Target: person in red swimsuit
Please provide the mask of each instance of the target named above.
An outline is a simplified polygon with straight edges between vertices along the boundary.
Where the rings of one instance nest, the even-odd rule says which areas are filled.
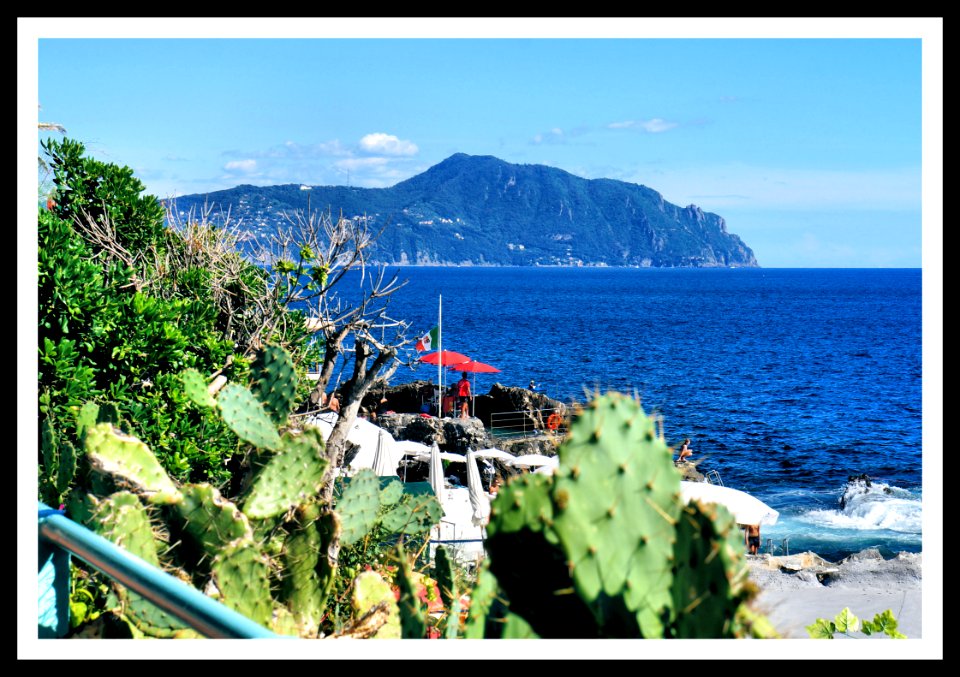
[[[461,412],[460,417],[464,419],[469,418],[469,402],[471,395],[470,384],[466,372],[462,372],[462,377],[460,381],[458,381],[456,387],[460,405]]]

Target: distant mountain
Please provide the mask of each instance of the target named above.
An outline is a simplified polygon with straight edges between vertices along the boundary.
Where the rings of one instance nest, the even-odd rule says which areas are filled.
[[[298,184],[263,187],[247,185],[203,195],[178,197],[176,209],[184,214],[207,203],[239,220],[249,246],[286,225],[282,213],[306,208],[309,194],[312,208],[327,208],[351,218],[367,217],[374,230],[386,225],[375,252],[378,262],[390,264],[537,265],[596,265],[658,267],[757,267],[753,252],[735,235],[727,232],[724,218],[691,205],[683,208],[665,201],[659,193],[642,185],[607,179],[588,180],[549,166],[511,164],[491,156],[474,156],[458,153],[416,176],[385,189],[320,186],[303,187]]]

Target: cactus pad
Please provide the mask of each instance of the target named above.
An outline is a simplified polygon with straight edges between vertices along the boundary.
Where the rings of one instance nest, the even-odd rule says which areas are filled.
[[[252,620],[265,626],[271,622],[273,606],[268,575],[268,562],[249,541],[240,540],[228,546],[213,561],[211,568],[212,577],[221,595],[221,602]]]
[[[206,380],[200,372],[192,368],[184,371],[181,375],[182,383],[184,391],[188,398],[198,406],[204,408],[212,408],[216,406],[216,401],[209,392]]]
[[[93,468],[101,472],[119,477],[131,484],[144,494],[153,504],[171,504],[179,502],[181,497],[176,487],[148,447],[138,439],[118,432],[108,423],[99,423],[87,431],[85,443],[88,457]]]
[[[42,419],[40,433],[44,469],[48,477],[56,477],[58,466],[58,456],[57,441],[53,426],[49,419],[46,417]]]
[[[254,380],[252,392],[262,404],[276,425],[280,425],[285,422],[295,403],[297,383],[297,378],[292,360],[286,350],[278,346],[268,346],[259,352],[250,370]]]
[[[425,637],[427,627],[423,608],[418,595],[418,584],[402,547],[398,548],[399,556],[399,565],[396,577],[396,582],[399,588],[400,594],[398,602],[402,639],[421,639]]]
[[[96,503],[89,524],[95,532],[151,565],[160,567],[158,548],[146,510],[137,496],[128,492],[118,492]],[[120,585],[116,585],[117,594],[123,602],[125,615],[144,634],[155,637],[196,636],[182,621],[155,606],[144,598]]]
[[[399,610],[391,587],[379,574],[373,571],[366,571],[359,574],[354,581],[353,591],[351,599],[355,614],[358,618],[368,613],[377,605],[384,604],[388,610],[388,614],[386,622],[372,637],[376,639],[401,639],[401,632]]]
[[[409,494],[405,495],[387,512],[381,517],[381,524],[387,531],[410,535],[416,535],[429,530],[439,522],[443,515],[441,505],[433,493],[414,496]]]
[[[403,485],[398,479],[391,479],[380,489],[380,506],[390,506],[396,503],[403,496]]]
[[[76,419],[78,435],[82,435],[88,429],[96,425],[99,412],[99,406],[92,402],[86,402],[77,413]]]
[[[376,521],[380,503],[380,494],[379,481],[376,475],[369,469],[362,469],[350,478],[336,504],[336,510],[342,523],[341,545],[349,546],[362,538],[372,529]]]
[[[316,428],[307,428],[302,434],[285,433],[279,445],[280,451],[272,456],[254,479],[242,510],[248,517],[262,519],[282,514],[293,506],[304,502],[316,495],[322,485],[328,462],[323,456],[323,438]]]
[[[321,540],[315,521],[310,520],[302,523],[285,539],[282,556],[284,565],[283,576],[283,587],[286,600],[292,612],[301,637],[316,637],[326,602],[326,595],[322,594],[320,582],[316,570],[320,558]]]
[[[236,384],[230,383],[225,386],[218,396],[217,403],[224,421],[238,437],[258,448],[276,450],[280,448],[280,438],[273,422],[261,403],[249,390]]]
[[[238,539],[252,540],[252,530],[247,519],[232,502],[222,497],[217,489],[207,484],[185,485],[181,491],[183,500],[175,507],[184,521],[184,530],[206,554],[213,556],[232,542]]]
[[[677,540],[674,552],[675,570],[671,587],[673,610],[669,634],[676,637],[698,639],[732,637],[735,613],[747,594],[743,585],[748,576],[738,529],[727,509],[712,504],[704,506],[694,502],[682,509],[677,526]]]
[[[450,608],[453,601],[458,598],[455,580],[453,562],[447,551],[446,546],[438,546],[435,557],[434,577],[437,581],[442,601],[445,607]]]
[[[59,452],[59,466],[57,470],[56,483],[57,490],[61,495],[66,491],[72,482],[76,473],[77,467],[77,455],[74,447],[69,441],[65,441],[60,445]]]

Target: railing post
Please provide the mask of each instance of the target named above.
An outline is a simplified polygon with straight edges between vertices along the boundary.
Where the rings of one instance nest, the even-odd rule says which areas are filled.
[[[69,617],[71,565],[69,552],[43,540],[38,538],[38,639],[63,637],[69,631]]]

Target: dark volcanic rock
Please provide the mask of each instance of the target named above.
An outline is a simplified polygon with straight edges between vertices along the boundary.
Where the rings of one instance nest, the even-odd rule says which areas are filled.
[[[487,394],[475,397],[475,415],[489,428],[491,424],[491,413],[517,412],[517,425],[527,424],[531,433],[534,429],[542,431],[546,429],[546,419],[554,410],[566,419],[568,407],[561,402],[548,397],[544,394],[517,387],[510,387],[495,383]]]
[[[426,417],[415,414],[394,414],[379,417],[378,423],[396,439],[414,441],[429,445],[436,442],[442,450],[458,453],[464,453],[469,449],[491,448],[494,443],[480,421],[476,418],[464,419],[440,419],[432,416]]]
[[[540,435],[540,436],[520,438],[512,440],[506,439],[498,440],[495,446],[516,456],[520,456],[532,454],[538,454],[546,456],[555,456],[561,439],[558,435]]]

